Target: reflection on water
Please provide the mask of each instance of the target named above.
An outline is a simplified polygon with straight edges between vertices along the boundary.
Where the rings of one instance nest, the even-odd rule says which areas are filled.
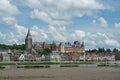
[[[50,65],[26,65],[24,66],[17,66],[17,68],[50,68]]]
[[[25,68],[54,68],[67,67],[97,67],[97,65],[95,64],[79,64],[81,65],[75,64],[58,64],[56,65],[16,65],[2,66],[1,70],[2,69],[12,69]]]

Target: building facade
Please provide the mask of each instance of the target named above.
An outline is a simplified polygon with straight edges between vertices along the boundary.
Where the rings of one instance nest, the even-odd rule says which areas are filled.
[[[79,41],[74,41],[73,44],[71,42],[61,43],[59,45],[59,51],[63,53],[83,53],[85,51],[84,42],[80,43]]]

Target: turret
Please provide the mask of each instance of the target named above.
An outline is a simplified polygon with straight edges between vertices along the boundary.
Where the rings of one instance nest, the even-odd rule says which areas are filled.
[[[53,40],[52,45],[52,51],[57,51],[57,46],[55,42]]]
[[[59,51],[63,53],[64,53],[64,44],[61,42],[59,45]]]

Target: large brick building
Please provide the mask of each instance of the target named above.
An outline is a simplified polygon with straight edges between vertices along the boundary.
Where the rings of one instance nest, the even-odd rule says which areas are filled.
[[[33,42],[33,48],[37,50],[38,49],[46,49],[47,48],[52,50],[53,51],[59,52],[62,53],[83,53],[85,50],[84,42],[81,42],[81,43],[78,41],[74,41],[73,44],[69,42],[63,43],[62,42],[58,44],[57,43],[56,44],[54,40],[52,43],[53,44],[49,44],[45,42]]]

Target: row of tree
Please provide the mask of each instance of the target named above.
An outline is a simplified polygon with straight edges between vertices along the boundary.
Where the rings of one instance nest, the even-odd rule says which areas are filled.
[[[97,48],[99,49],[90,49],[85,51],[88,52],[119,52],[119,50],[115,48],[113,50],[109,49],[101,48]]]
[[[25,50],[25,44],[18,45],[16,44],[10,45],[0,44],[0,49],[12,49],[21,50]]]

